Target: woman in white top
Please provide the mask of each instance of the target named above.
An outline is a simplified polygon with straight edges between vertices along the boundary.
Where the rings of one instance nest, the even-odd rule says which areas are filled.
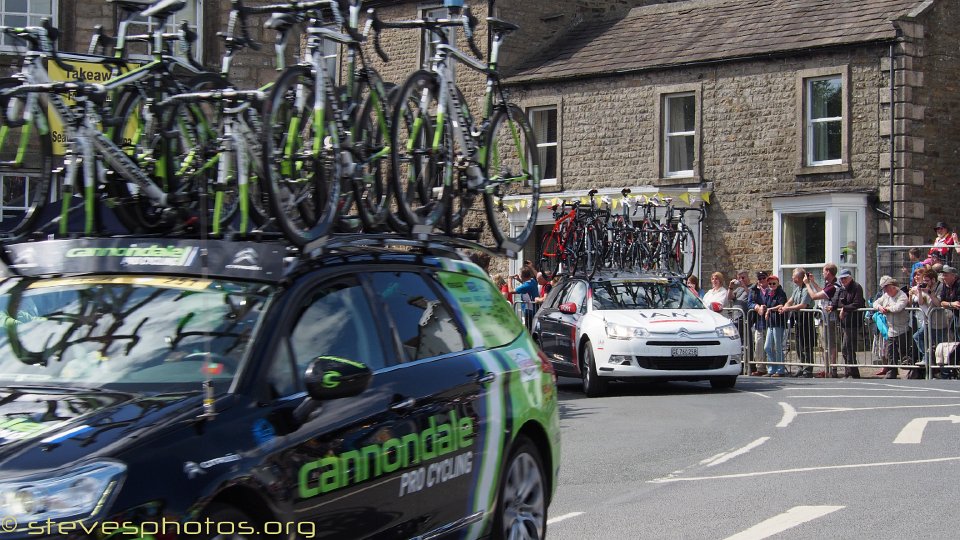
[[[704,293],[702,300],[705,306],[709,309],[719,312],[723,309],[731,307],[731,294],[729,289],[724,286],[725,280],[724,275],[720,272],[713,272],[710,279],[712,288]]]

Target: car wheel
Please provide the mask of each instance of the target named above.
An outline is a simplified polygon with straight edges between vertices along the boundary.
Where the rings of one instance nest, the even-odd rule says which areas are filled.
[[[205,510],[200,522],[215,524],[198,537],[204,540],[256,540],[261,537],[255,533],[256,522],[245,513],[232,506],[214,502]]]
[[[597,397],[601,396],[606,392],[607,382],[601,379],[597,374],[592,344],[589,341],[585,343],[582,358],[582,364],[581,373],[583,385],[583,391],[587,397]]]
[[[520,435],[514,445],[505,467],[500,489],[499,499],[492,538],[540,540],[545,537],[547,522],[547,490],[544,469],[539,451],[527,437]]]
[[[735,376],[727,376],[725,377],[717,377],[710,379],[710,383],[712,388],[717,389],[729,389],[734,387],[736,383],[737,377]]]

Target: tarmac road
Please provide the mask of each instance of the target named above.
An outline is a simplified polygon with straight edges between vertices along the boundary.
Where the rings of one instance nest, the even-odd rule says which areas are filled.
[[[733,391],[712,391],[707,383],[614,384],[606,398],[585,399],[577,380],[560,378],[562,457],[559,486],[549,510],[548,539],[618,538],[684,539],[839,538],[847,539],[958,538],[953,517],[960,487],[960,382],[948,381],[861,379],[768,379],[741,377]]]

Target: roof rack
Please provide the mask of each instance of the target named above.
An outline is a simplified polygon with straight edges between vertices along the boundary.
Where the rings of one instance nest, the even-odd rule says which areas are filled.
[[[438,235],[419,235],[418,239],[387,233],[335,233],[298,249],[279,236],[249,235],[234,235],[224,238],[145,236],[123,236],[32,239],[27,241],[3,243],[0,247],[0,276],[46,276],[68,274],[101,273],[167,274],[249,279],[274,282],[285,278],[303,268],[305,263],[318,258],[339,253],[348,254],[372,248],[379,248],[388,252],[398,251],[469,260],[469,250],[495,255],[493,250],[469,240]]]

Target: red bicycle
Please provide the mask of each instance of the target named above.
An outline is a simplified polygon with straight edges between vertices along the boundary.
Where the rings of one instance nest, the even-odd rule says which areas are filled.
[[[561,266],[572,274],[576,272],[576,262],[578,258],[576,252],[578,229],[576,225],[577,212],[580,202],[575,200],[573,203],[557,203],[548,208],[553,211],[555,222],[550,232],[546,233],[541,241],[537,260],[540,271],[547,272],[552,276],[556,276]],[[566,210],[569,206],[570,210]]]

